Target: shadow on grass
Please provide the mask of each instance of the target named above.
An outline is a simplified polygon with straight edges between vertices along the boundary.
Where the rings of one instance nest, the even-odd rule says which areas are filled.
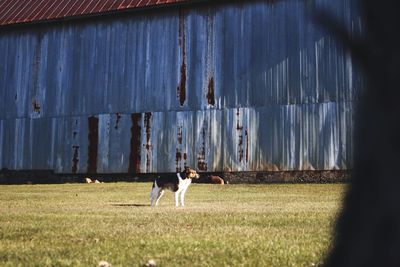
[[[123,207],[150,207],[150,204],[138,204],[122,203],[114,203],[116,204],[111,204],[112,206]]]

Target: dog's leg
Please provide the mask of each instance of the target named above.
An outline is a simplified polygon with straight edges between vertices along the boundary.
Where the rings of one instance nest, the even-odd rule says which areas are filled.
[[[175,206],[178,207],[179,207],[179,195],[181,192],[182,191],[177,191],[174,193],[175,197]]]
[[[186,189],[182,191],[180,196],[181,200],[181,205],[183,208],[184,204],[184,201],[185,197]]]
[[[161,197],[162,197],[165,191],[166,190],[161,189],[158,193],[157,199],[155,203],[155,206],[157,206]]]

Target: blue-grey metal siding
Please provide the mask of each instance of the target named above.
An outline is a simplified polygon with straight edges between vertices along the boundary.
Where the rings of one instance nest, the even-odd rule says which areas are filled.
[[[284,1],[271,4],[261,1],[248,3],[220,5],[194,9],[189,8],[154,12],[109,20],[95,20],[84,23],[73,23],[0,33],[0,137],[0,168],[19,169],[52,169],[60,173],[86,173],[90,160],[90,133],[88,118],[92,116],[98,118],[98,129],[95,165],[97,173],[122,173],[130,171],[151,172],[172,172],[186,165],[206,171],[243,171],[333,169],[348,169],[352,167],[352,144],[354,113],[362,86],[361,78],[354,69],[349,55],[327,35],[314,27],[306,18],[306,4],[302,1]],[[356,11],[349,0],[318,2],[322,5],[328,5],[334,13],[340,14],[342,23],[357,32],[361,26]]]

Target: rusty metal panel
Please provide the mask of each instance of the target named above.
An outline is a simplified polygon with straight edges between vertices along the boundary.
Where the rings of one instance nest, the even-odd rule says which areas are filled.
[[[59,173],[135,173],[174,172],[190,166],[202,171],[324,170],[352,168],[352,152],[353,115],[363,84],[344,48],[310,24],[306,18],[306,4],[301,1],[280,1],[272,4],[261,1],[252,1],[197,8],[184,8],[127,17],[116,17],[111,20],[44,26],[40,28],[5,32],[0,37],[0,68],[0,168],[19,169],[52,169]],[[330,2],[319,0],[319,4],[331,7],[335,13],[342,14],[341,20],[356,31],[360,26],[356,11],[348,0]],[[124,1],[123,5],[132,6],[132,2]]]
[[[157,7],[163,5],[174,4],[182,2],[190,2],[187,0],[164,0],[150,1],[136,0],[124,1],[106,0],[102,1],[82,0],[55,0],[51,1],[47,0],[25,1],[19,0],[3,0],[0,4],[0,26],[22,23],[27,23],[48,20],[53,20],[71,17],[93,15],[107,12],[129,10],[141,8]]]
[[[226,128],[224,129],[225,139],[223,150],[225,152],[224,159],[224,171],[245,171],[249,169],[249,163],[252,158],[251,147],[253,145],[257,146],[257,138],[250,140],[250,133],[257,130],[251,124],[252,120],[249,119],[257,116],[254,109],[246,108],[237,108],[235,109],[229,109],[225,114],[226,124]]]
[[[113,173],[140,172],[145,173],[179,171],[185,166],[192,166],[201,171],[266,171],[289,170],[319,170],[348,169],[352,163],[352,146],[354,106],[351,102],[339,103],[330,102],[312,105],[283,105],[270,107],[174,112],[159,112],[134,115],[130,114],[106,114],[98,116],[98,149],[95,154],[96,160],[95,170],[90,171],[90,149],[91,129],[90,117],[79,117],[3,120],[0,124],[0,131],[2,155],[1,159],[2,167],[13,169],[51,169],[61,173]],[[136,145],[131,145],[135,137],[139,139]],[[129,168],[132,163],[136,168]],[[131,155],[136,154],[136,158]]]
[[[246,5],[230,4],[225,7],[178,11],[130,18],[117,18],[112,21],[49,27],[24,34],[19,33],[7,33],[1,36],[1,54],[6,64],[1,78],[5,99],[6,112],[1,114],[2,118],[29,117],[77,116],[85,114],[110,114],[154,111],[219,109],[254,106],[305,104],[341,101],[358,101],[362,83],[344,49],[306,22],[303,5],[289,1],[271,5],[257,2]],[[287,13],[297,15],[288,19]],[[95,91],[97,97],[92,97]],[[264,29],[258,25],[265,25]]]

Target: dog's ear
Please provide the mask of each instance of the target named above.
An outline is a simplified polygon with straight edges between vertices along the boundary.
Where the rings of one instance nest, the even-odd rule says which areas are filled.
[[[182,179],[186,179],[188,177],[188,173],[185,169],[184,171],[180,173],[180,175]]]

